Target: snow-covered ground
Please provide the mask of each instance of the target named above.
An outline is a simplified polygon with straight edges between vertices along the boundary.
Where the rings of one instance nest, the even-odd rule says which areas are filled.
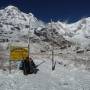
[[[49,59],[41,59],[43,60],[34,59],[34,60],[37,65],[40,64],[39,67],[38,65],[39,71],[38,70],[37,74],[30,74],[25,76],[24,74],[23,76],[23,72],[17,69],[18,70],[12,70],[12,72],[10,75],[8,71],[4,71],[0,70],[0,90],[90,90],[90,72],[83,70],[73,67],[73,68],[69,66],[64,67],[64,66],[57,63],[56,62],[56,67],[54,71],[52,71],[51,66],[51,60]]]

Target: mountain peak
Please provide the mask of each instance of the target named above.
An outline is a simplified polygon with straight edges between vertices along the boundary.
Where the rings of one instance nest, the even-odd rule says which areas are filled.
[[[12,13],[16,13],[17,11],[17,13],[21,11],[16,7],[11,5],[7,6],[4,10],[7,12]]]
[[[5,9],[9,9],[7,10],[13,9],[17,10],[18,8],[12,5],[7,6]]]

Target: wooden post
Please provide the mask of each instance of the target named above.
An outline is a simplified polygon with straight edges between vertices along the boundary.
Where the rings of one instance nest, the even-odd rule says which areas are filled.
[[[54,36],[53,31],[52,22],[52,18],[51,21],[51,28],[52,32],[51,30],[52,34],[51,32],[52,42],[52,70],[56,69],[55,68],[54,55],[54,45],[53,38],[54,40],[53,34]]]
[[[30,32],[31,28],[30,23],[31,25],[30,21],[31,21],[29,17],[29,25],[28,36],[28,54],[31,54],[30,53]],[[28,55],[28,56],[29,56],[30,55]]]
[[[10,47],[11,43],[9,43],[9,72],[11,75],[11,60],[10,55],[11,45]]]
[[[11,60],[9,60],[9,72],[11,75]]]

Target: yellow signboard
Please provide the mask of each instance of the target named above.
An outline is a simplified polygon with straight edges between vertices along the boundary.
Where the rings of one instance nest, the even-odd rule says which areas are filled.
[[[10,47],[10,60],[16,61],[19,60],[25,60],[28,56],[29,58],[28,49],[29,48],[23,47]]]

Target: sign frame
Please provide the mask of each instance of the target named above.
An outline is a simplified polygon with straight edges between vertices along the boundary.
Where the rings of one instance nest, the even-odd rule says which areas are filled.
[[[16,46],[10,46],[10,60],[13,61],[18,61],[25,60],[28,56],[29,58],[29,51],[28,47],[24,47]]]

